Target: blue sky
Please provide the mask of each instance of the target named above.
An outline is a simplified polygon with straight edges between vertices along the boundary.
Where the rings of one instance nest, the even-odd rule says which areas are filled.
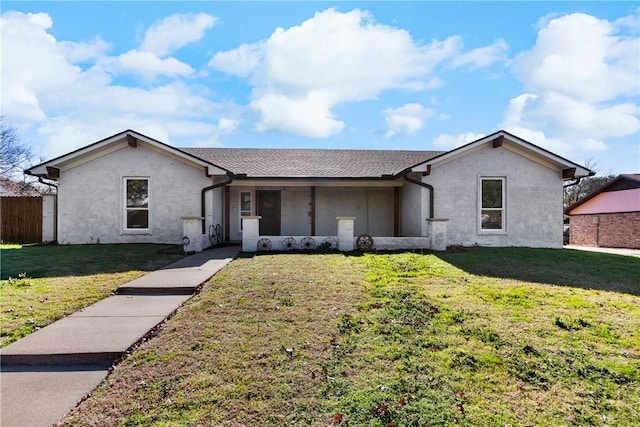
[[[176,146],[277,147],[434,150],[448,150],[502,128],[578,163],[595,160],[599,174],[640,173],[640,9],[637,2],[321,2],[169,2],[2,2],[2,112],[24,139],[32,143],[39,158],[49,159],[130,128]]]

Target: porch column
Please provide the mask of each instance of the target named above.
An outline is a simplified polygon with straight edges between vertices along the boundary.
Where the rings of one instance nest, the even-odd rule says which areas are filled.
[[[183,225],[183,236],[182,240],[183,246],[184,253],[198,252],[202,252],[203,248],[203,235],[201,231],[204,217],[182,217]]]
[[[447,228],[448,218],[427,218],[428,231],[428,235],[430,239],[431,250],[438,251],[445,251],[447,246]]]
[[[353,251],[354,223],[355,217],[337,217],[338,223],[338,251]]]
[[[259,220],[263,217],[259,216],[243,216],[242,219],[242,252],[257,252],[257,245],[259,238]]]

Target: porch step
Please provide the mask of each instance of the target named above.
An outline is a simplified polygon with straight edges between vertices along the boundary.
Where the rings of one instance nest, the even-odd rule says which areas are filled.
[[[29,365],[109,365],[129,350],[131,346],[143,339],[147,333],[161,323],[188,299],[190,295],[161,295],[157,296],[141,295],[116,295],[112,296],[47,326],[1,349],[0,354],[3,370],[8,366]]]
[[[151,286],[127,286],[118,288],[117,293],[119,295],[145,295],[149,296],[172,295],[191,295],[195,293],[199,286],[159,286],[155,287]]]
[[[211,260],[202,265],[196,266],[167,268],[154,271],[119,287],[117,293],[121,295],[191,295],[218,270],[229,261]]]
[[[94,369],[98,367],[105,369],[111,366],[123,353],[119,351],[114,351],[110,352],[70,353],[44,354],[2,354],[2,372],[21,372],[30,369],[27,367],[45,367],[49,369],[56,367],[73,366],[75,370],[82,370],[77,367],[88,366]]]

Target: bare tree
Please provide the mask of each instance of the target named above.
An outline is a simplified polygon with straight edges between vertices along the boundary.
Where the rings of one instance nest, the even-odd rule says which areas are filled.
[[[52,192],[51,188],[41,184],[33,177],[24,174],[24,170],[31,166],[31,161],[33,157],[33,153],[31,145],[22,141],[16,128],[7,123],[5,115],[0,115],[0,182],[13,193],[31,195],[46,192]]]
[[[31,145],[22,141],[17,132],[16,128],[6,123],[6,119],[4,115],[0,115],[0,176],[7,178],[11,178],[23,172],[24,168],[32,157],[33,154]]]
[[[576,203],[576,202],[594,192],[614,179],[614,175],[608,174],[610,175],[592,176],[583,178],[576,183],[565,186],[564,191],[564,207],[566,208]],[[590,158],[585,160],[585,167],[595,172],[598,172],[599,167],[597,163],[593,158]]]

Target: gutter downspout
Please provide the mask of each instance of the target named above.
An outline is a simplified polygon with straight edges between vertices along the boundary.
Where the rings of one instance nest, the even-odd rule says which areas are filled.
[[[58,189],[57,188],[59,187],[55,184],[47,182],[45,182],[43,177],[39,176],[38,178],[38,182],[42,184],[50,187]]]
[[[225,186],[229,184],[234,181],[234,176],[231,172],[227,172],[228,180],[206,187],[201,190],[201,216],[204,218],[206,217],[205,194],[209,191],[221,187]],[[202,221],[202,234],[206,234],[206,220],[204,219]]]
[[[563,189],[565,189],[576,185],[579,184],[582,179],[586,177],[575,178],[574,182],[568,183],[570,184],[563,185]]]
[[[403,176],[404,180],[410,183],[416,184],[425,188],[429,189],[429,219],[434,219],[434,187],[421,181],[416,180],[408,177],[409,171]]]
[[[591,177],[597,174],[595,173],[597,172],[592,171],[591,170],[587,176],[580,177],[578,178],[574,178],[574,182],[568,183],[570,184],[563,185],[563,188],[568,188],[576,185],[580,183],[583,178]]]

